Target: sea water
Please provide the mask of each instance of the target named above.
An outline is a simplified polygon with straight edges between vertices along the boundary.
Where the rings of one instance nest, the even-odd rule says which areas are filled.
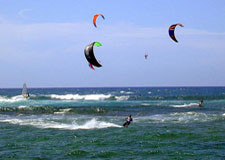
[[[21,89],[0,89],[0,159],[158,159],[225,159],[225,87],[150,87],[134,88],[47,88],[27,89],[30,93],[30,98],[26,99],[21,96]],[[122,125],[129,114],[132,114],[133,121],[128,128],[123,128]],[[202,98],[204,101],[203,106],[199,107],[199,102]]]

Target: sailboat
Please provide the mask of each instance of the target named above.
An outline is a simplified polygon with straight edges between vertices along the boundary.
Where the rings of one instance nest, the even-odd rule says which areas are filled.
[[[22,94],[22,96],[25,98],[29,98],[29,95],[26,84],[25,82],[23,85]]]

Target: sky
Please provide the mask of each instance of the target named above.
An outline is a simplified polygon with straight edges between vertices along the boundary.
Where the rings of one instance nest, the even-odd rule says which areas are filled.
[[[25,81],[28,87],[121,87],[144,86],[156,87],[161,86],[225,86],[225,0],[182,0],[116,0],[112,1],[100,0],[9,0],[0,0],[0,88],[20,88]],[[95,56],[101,63],[103,67],[93,70],[89,68],[88,63],[84,55],[84,50],[85,46],[95,41],[100,42],[103,46],[94,48]],[[182,23],[184,27],[177,26],[175,32],[176,37],[179,42],[175,43],[168,35],[168,27],[177,23]],[[97,20],[97,29],[93,24],[93,16],[98,13],[105,15],[105,21],[100,16]],[[143,56],[147,52],[149,56],[147,60]]]

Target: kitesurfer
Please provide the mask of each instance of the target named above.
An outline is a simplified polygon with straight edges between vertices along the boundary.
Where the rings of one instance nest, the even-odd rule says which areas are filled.
[[[199,106],[201,107],[203,104],[203,100],[200,100]]]
[[[131,114],[125,119],[126,121],[123,125],[124,127],[128,127],[130,124],[132,120],[132,115]]]

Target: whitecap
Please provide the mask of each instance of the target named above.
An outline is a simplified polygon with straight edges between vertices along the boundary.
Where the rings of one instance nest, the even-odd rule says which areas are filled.
[[[67,108],[65,109],[59,109],[59,112],[54,112],[54,114],[63,114],[68,113],[71,109],[72,108]]]
[[[20,109],[30,109],[30,106],[27,106],[21,105],[17,107]]]
[[[150,106],[150,104],[146,103],[144,103],[140,105],[144,106]]]
[[[221,115],[214,114],[210,114],[195,112],[174,112],[176,113],[166,114],[159,114],[148,116],[136,118],[135,117],[135,121],[147,121],[151,123],[187,123],[200,122],[213,121],[221,118]]]
[[[97,94],[80,95],[78,94],[72,94],[60,95],[52,94],[49,96],[53,99],[68,100],[102,100],[107,99],[111,97],[111,95]]]
[[[21,95],[17,95],[19,96],[14,96],[10,98],[4,96],[0,96],[0,102],[2,102],[5,103],[3,102],[8,103],[12,103],[20,101],[22,101],[27,100]]]
[[[133,94],[133,92],[127,91],[120,91],[121,94]]]
[[[118,101],[127,101],[129,98],[129,96],[115,96],[115,99]]]
[[[191,104],[187,104],[177,105],[169,105],[172,107],[178,107],[176,108],[181,107],[196,107],[200,105],[197,103],[189,103]]]
[[[0,122],[5,122],[13,124],[24,125],[28,125],[33,126],[39,128],[45,128],[62,129],[70,130],[87,129],[99,129],[104,128],[115,127],[119,128],[123,126],[121,126],[113,123],[102,121],[97,120],[94,118],[90,120],[89,120],[82,124],[78,124],[75,119],[72,123],[68,124],[69,123],[62,123],[54,121],[52,120],[54,119],[10,119],[0,120]]]

